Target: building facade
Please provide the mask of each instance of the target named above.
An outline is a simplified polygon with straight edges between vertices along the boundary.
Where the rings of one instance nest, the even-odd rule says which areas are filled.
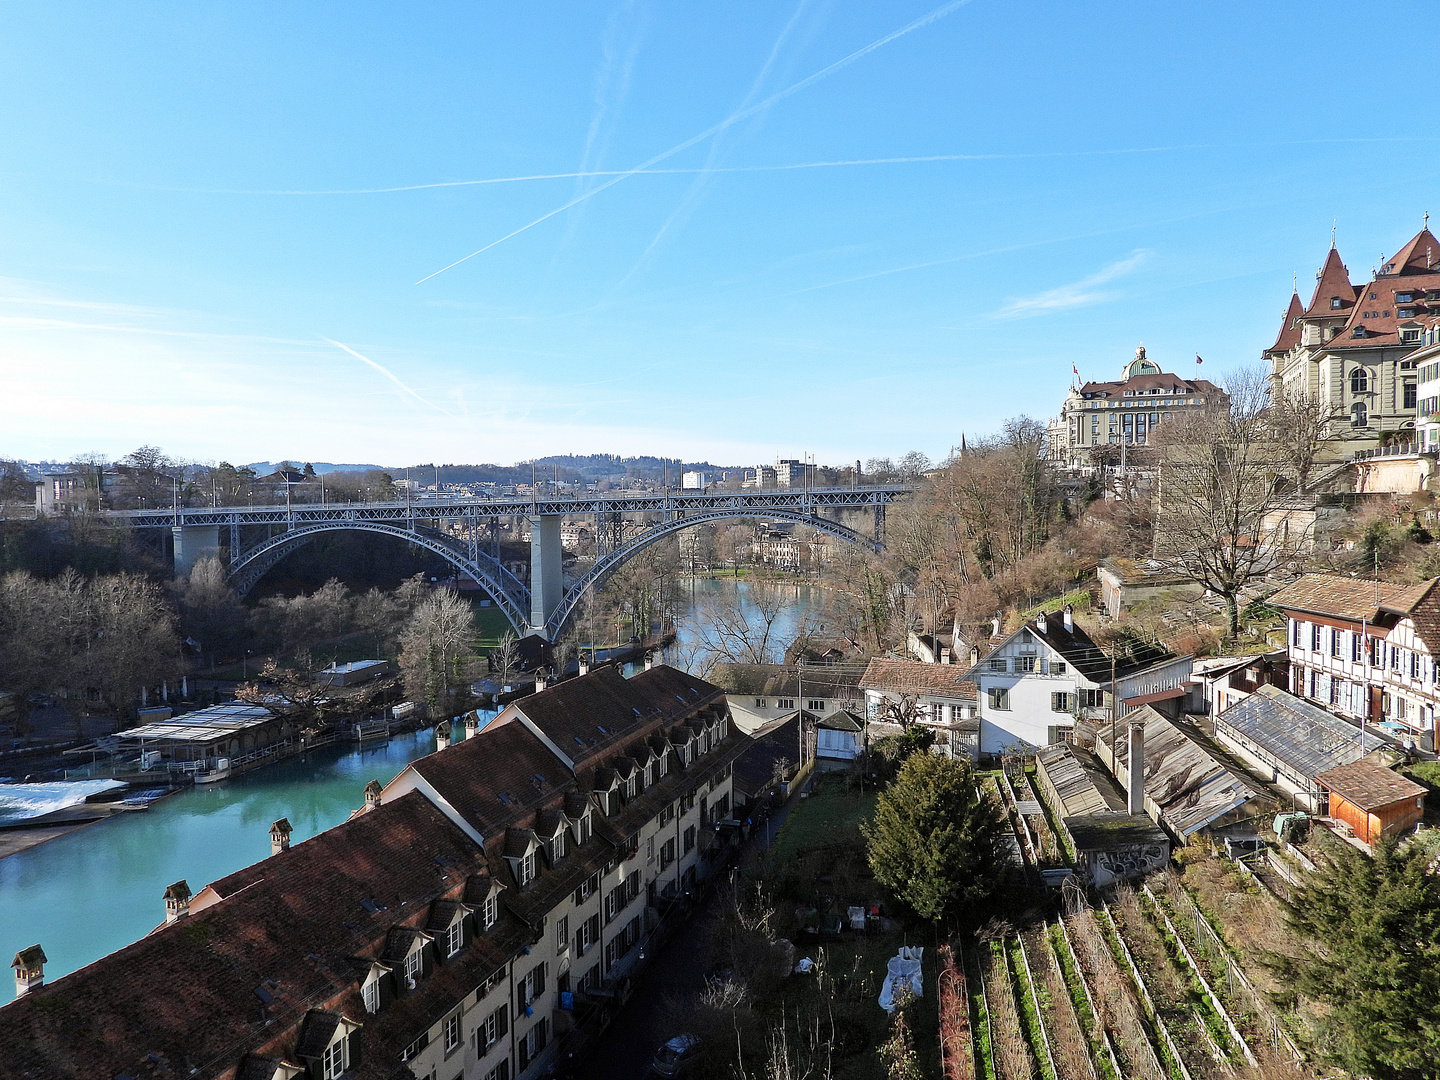
[[[1328,414],[1333,454],[1344,455],[1373,447],[1379,442],[1414,442],[1420,390],[1415,354],[1440,321],[1440,244],[1426,227],[1376,270],[1368,282],[1355,286],[1333,243],[1318,273],[1315,292],[1309,304],[1301,307],[1298,295],[1292,295],[1277,341],[1262,354],[1271,366],[1272,392],[1307,398]]]
[[[1107,382],[1086,382],[1070,390],[1060,413],[1050,424],[1050,457],[1070,469],[1080,469],[1095,465],[1098,459],[1125,447],[1143,447],[1153,441],[1158,426],[1178,413],[1228,404],[1226,392],[1206,379],[1186,379],[1163,371],[1147,354],[1143,345],[1136,349],[1135,357],[1125,365],[1118,380]]]
[[[1268,602],[1288,617],[1289,692],[1354,721],[1385,725],[1395,735],[1433,748],[1436,705],[1440,702],[1440,666],[1434,649],[1440,641],[1440,578],[1407,587],[1328,574],[1308,574],[1273,595]]]
[[[981,752],[989,754],[1053,744],[1069,738],[1078,720],[1102,721],[1111,719],[1112,691],[1121,698],[1120,716],[1143,705],[1165,703],[1176,709],[1188,696],[1192,657],[1177,657],[1159,649],[1112,658],[1090,639],[1068,611],[1040,615],[1000,641],[987,657],[969,669],[966,677],[978,686]]]

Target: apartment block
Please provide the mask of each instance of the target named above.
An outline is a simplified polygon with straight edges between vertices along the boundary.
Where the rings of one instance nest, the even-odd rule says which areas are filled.
[[[291,848],[288,823],[275,823],[273,856],[206,886],[194,895],[183,881],[165,890],[166,922],[140,941],[50,984],[43,981],[44,948],[26,949],[16,960],[18,999],[0,1009],[0,1055],[5,1075],[20,1080],[170,1076],[235,1080],[327,1080],[416,1077],[438,1080],[526,1080],[544,1075],[576,1047],[587,1016],[628,996],[652,939],[686,916],[695,891],[721,862],[739,829],[731,817],[733,763],[752,741],[733,730],[722,690],[673,669],[659,666],[628,680],[608,666],[513,703],[477,735],[413,762],[387,785],[367,784],[363,805],[348,821]]]

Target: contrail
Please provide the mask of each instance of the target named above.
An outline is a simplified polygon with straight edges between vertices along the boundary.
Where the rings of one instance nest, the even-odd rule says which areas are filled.
[[[452,414],[419,395],[384,366],[363,355],[343,343],[322,336],[321,339],[338,348],[372,368],[388,379],[405,394],[422,405],[435,410],[453,419],[457,419]]]
[[[696,204],[707,177],[717,171],[715,165],[725,140],[718,135],[710,144],[705,163],[680,202],[675,207],[629,271],[610,290],[612,295],[620,289],[638,272],[671,229]],[[741,108],[749,106],[761,91],[784,45],[804,13],[808,0],[801,0],[773,44],[765,61],[741,104]]]
[[[751,106],[741,109],[709,128],[611,179],[502,237],[418,280],[415,284],[421,284],[590,198],[629,177],[645,170],[704,140],[839,71],[887,44],[940,19],[967,4],[971,0],[951,0],[949,2],[901,28],[878,39],[792,85]]]

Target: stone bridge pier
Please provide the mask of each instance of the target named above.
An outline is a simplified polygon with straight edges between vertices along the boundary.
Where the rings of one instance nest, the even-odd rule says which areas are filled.
[[[174,572],[176,576],[188,576],[198,561],[207,557],[220,558],[220,527],[216,525],[178,525],[172,527]]]
[[[530,630],[548,638],[547,623],[560,604],[564,595],[563,552],[561,541],[562,514],[543,514],[529,517],[531,537],[530,600]]]

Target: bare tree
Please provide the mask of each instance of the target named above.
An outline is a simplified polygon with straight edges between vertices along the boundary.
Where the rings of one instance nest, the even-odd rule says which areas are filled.
[[[1343,438],[1339,424],[1345,414],[1340,407],[1311,396],[1307,389],[1294,392],[1281,392],[1270,401],[1265,420],[1276,460],[1300,493],[1308,491],[1315,470],[1325,457],[1327,448]]]
[[[473,609],[457,592],[447,589],[434,592],[416,608],[401,638],[402,647],[400,663],[407,694],[412,700],[424,701],[432,718],[442,716],[475,674],[476,638]]]
[[[1264,416],[1269,388],[1259,372],[1243,370],[1226,382],[1231,407],[1210,408],[1163,424],[1157,500],[1155,557],[1170,570],[1200,583],[1225,600],[1231,636],[1239,634],[1239,594],[1245,586],[1294,561],[1304,546],[1308,529],[1276,528],[1276,516],[1284,517],[1288,499],[1280,492],[1282,471],[1266,433]]]
[[[778,663],[783,656],[788,641],[782,640],[778,624],[783,617],[794,609],[798,601],[790,588],[757,580],[742,590],[705,596],[698,604],[696,617],[698,652],[707,668],[716,663],[761,664]]]

